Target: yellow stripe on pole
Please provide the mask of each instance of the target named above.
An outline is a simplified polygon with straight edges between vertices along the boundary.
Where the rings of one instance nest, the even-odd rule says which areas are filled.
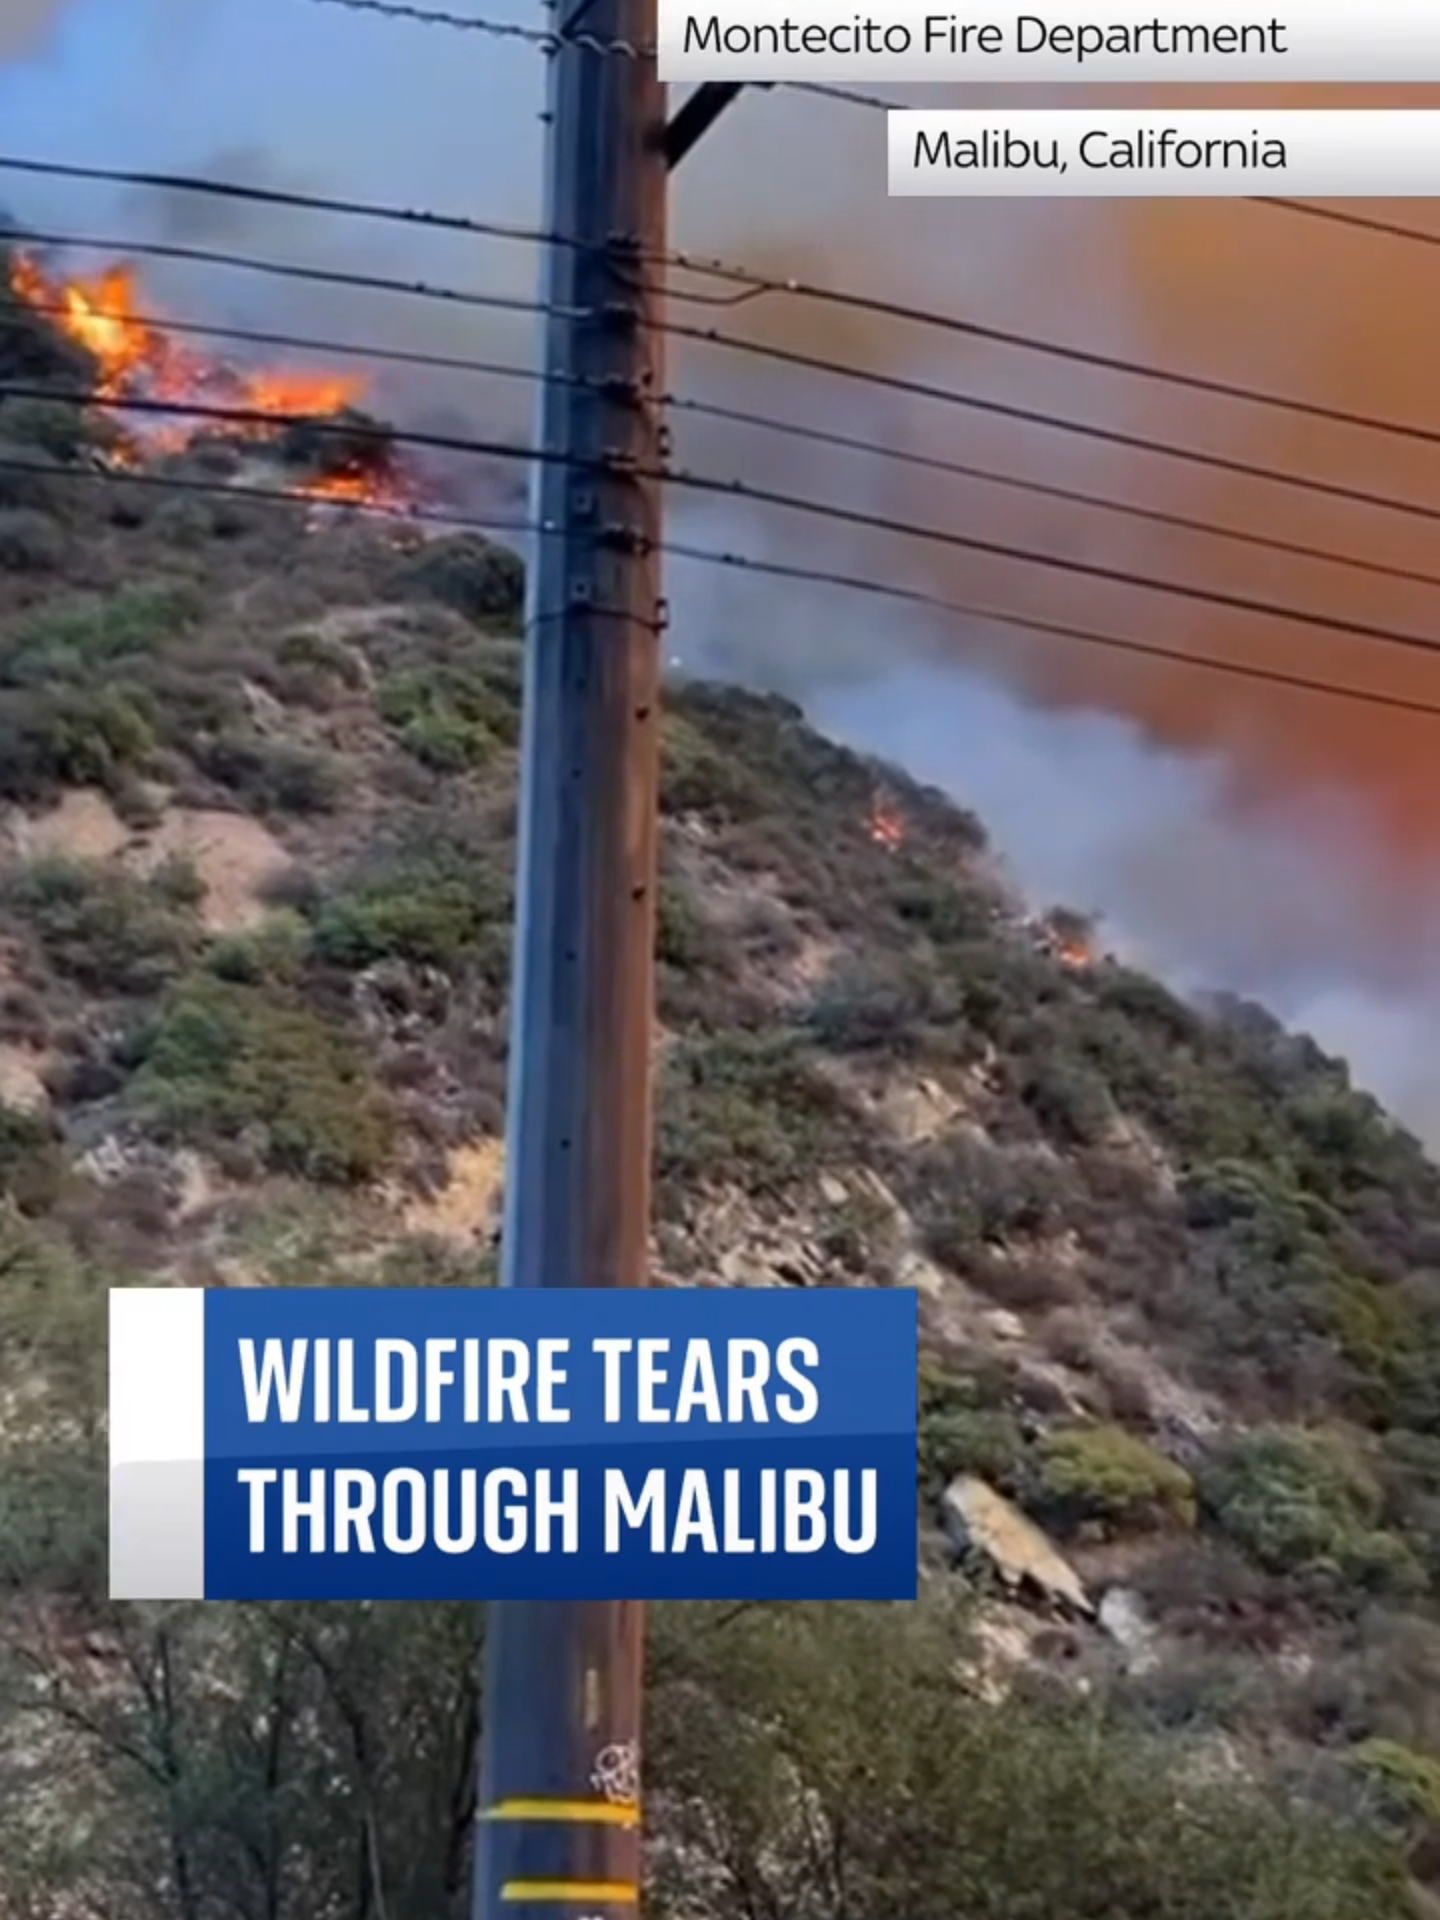
[[[503,1800],[482,1812],[480,1818],[493,1821],[548,1822],[568,1824],[590,1824],[631,1828],[640,1825],[640,1809],[635,1803],[616,1803],[601,1799],[530,1797]]]
[[[560,1904],[639,1905],[639,1885],[632,1882],[620,1882],[565,1880],[520,1880],[503,1883],[500,1893],[501,1901],[510,1904]]]

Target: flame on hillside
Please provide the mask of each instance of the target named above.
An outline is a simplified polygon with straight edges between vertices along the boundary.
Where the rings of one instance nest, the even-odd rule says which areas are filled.
[[[260,420],[213,421],[199,415],[126,419],[119,459],[131,463],[142,454],[175,452],[200,436],[221,433],[230,440],[271,441],[297,423],[330,420],[356,407],[366,398],[370,382],[362,375],[237,366],[181,344],[153,314],[153,304],[141,298],[136,269],[122,262],[91,276],[62,278],[45,271],[29,254],[15,253],[10,262],[11,293],[88,352],[96,364],[95,398],[102,401],[147,400],[174,407],[225,408],[266,417]],[[415,488],[396,469],[387,447],[370,447],[341,457],[320,477],[286,485],[284,491],[321,502],[358,504],[403,513],[417,504]]]
[[[903,845],[906,837],[906,827],[902,816],[889,800],[883,797],[877,799],[871,809],[867,825],[870,838],[877,844],[890,851],[896,851]]]
[[[1078,917],[1063,911],[1028,922],[1029,930],[1039,946],[1062,966],[1072,970],[1086,970],[1097,965],[1102,957],[1095,935]]]
[[[1086,944],[1072,940],[1058,940],[1054,947],[1055,956],[1062,965],[1074,969],[1087,968],[1094,964],[1096,956],[1092,948]]]

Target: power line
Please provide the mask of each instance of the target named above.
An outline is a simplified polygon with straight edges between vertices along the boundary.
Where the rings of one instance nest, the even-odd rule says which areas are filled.
[[[1135,571],[956,532],[929,524],[815,500],[779,489],[668,468],[636,471],[635,478],[675,485],[697,492],[800,513],[830,523],[878,532],[951,550],[981,554],[1059,573],[1162,594],[1231,611],[1290,621],[1345,636],[1431,653],[1440,653],[1440,642],[1377,624],[1290,607],[1283,603],[1160,578]],[[308,431],[345,439],[355,436],[353,421],[278,414],[253,407],[105,396],[90,401],[97,407],[122,413],[208,420],[217,424],[277,430],[288,424],[303,424]],[[533,459],[554,465],[558,457],[546,448],[534,449],[494,440],[416,430],[387,430],[387,438],[396,445],[500,459]],[[59,399],[85,404],[86,395],[6,382],[0,385],[0,398]],[[584,463],[591,471],[602,471],[604,460]]]
[[[854,312],[862,312],[1097,370],[1139,378],[1194,393],[1290,412],[1309,418],[1440,446],[1440,430],[1334,407],[1204,375],[1189,373],[984,323],[943,311],[794,278],[778,279],[719,261],[695,261],[683,254],[676,263],[737,284],[758,294],[781,293]]]
[[[381,365],[395,365],[427,370],[470,373],[480,376],[537,381],[544,377],[539,369],[508,362],[495,362],[475,357],[384,346],[268,330],[215,324],[130,311],[114,317],[131,326],[154,332],[330,358],[336,356],[351,357]],[[25,312],[59,320],[70,317],[71,309],[25,298],[15,303]],[[0,314],[7,303],[0,293]]]
[[[459,31],[525,39],[547,50],[559,44],[559,37],[534,29],[522,29],[481,16],[461,15],[439,8],[424,8],[394,0],[311,0],[311,4],[336,7],[350,12]],[[885,112],[896,110],[897,104],[880,96],[825,83],[788,81],[775,83],[788,91],[811,95],[845,104]],[[573,41],[567,30],[566,41],[604,53],[638,58],[641,50],[622,42],[596,43],[578,35]]]
[[[486,16],[463,15],[401,3],[401,0],[311,0],[311,4],[336,7],[353,13],[377,16],[529,43],[545,51],[554,51],[561,43],[559,35],[513,23],[496,21]],[[567,35],[564,44],[605,55],[639,58],[643,50],[625,41],[603,41],[588,35]]]
[[[340,287],[354,291],[382,292],[487,310],[539,316],[549,311],[543,302],[521,297],[485,294],[396,277],[300,263],[260,259],[222,249],[197,247],[190,244],[144,240],[116,241],[92,236],[35,231],[13,226],[0,226],[0,242],[25,247],[76,248],[126,257],[146,257],[250,271],[265,276]]]
[[[1095,424],[1071,420],[1028,407],[881,370],[860,368],[842,361],[685,322],[667,320],[658,324],[667,335],[777,364],[833,376],[864,387],[895,392],[1189,464],[1428,521],[1440,521],[1440,507],[1429,507],[1394,496]],[[302,281],[446,302],[466,307],[539,315],[548,311],[545,302],[404,280],[398,277],[258,259],[224,250],[153,241],[114,242],[78,235],[27,232],[18,228],[0,228],[0,240],[41,246],[75,247],[137,256],[184,260]]]
[[[398,205],[275,188],[198,176],[36,159],[24,156],[0,155],[0,171],[142,188],[163,192],[182,192],[295,210],[422,226],[441,231],[543,245],[552,238],[547,234],[515,224]]]
[[[1440,247],[1440,232],[1422,229],[1337,208],[1299,200],[1277,197],[1255,197],[1254,203],[1297,214],[1335,225],[1433,247]]]
[[[671,412],[685,413],[922,471],[971,480],[1028,495],[1276,553],[1342,567],[1412,585],[1440,587],[1440,574],[1337,552],[1332,548],[1282,538],[1058,484],[1019,477],[968,462],[881,445],[860,436],[811,426],[754,411],[667,393],[658,402]],[[368,345],[273,331],[216,325],[128,311],[123,317],[127,324],[173,334],[329,357],[340,355],[380,364],[537,383],[546,376],[537,368],[464,356]],[[67,308],[26,300],[24,310],[59,319],[67,317]]]
[[[1056,638],[1107,651],[1219,673],[1226,676],[1411,713],[1440,717],[1439,705],[1224,658],[1145,642],[977,605],[874,581],[860,575],[837,574],[730,553],[666,542],[666,555],[718,565],[767,577],[833,587],[968,620]]]
[[[786,91],[806,94],[842,104],[870,110],[886,112],[903,110],[899,104],[866,92],[828,83],[793,81],[775,83]]]
[[[1128,569],[1053,554],[855,508],[813,501],[778,489],[672,471],[663,476],[671,483],[693,491],[801,513],[838,525],[877,532],[961,552],[967,552],[1138,590],[1162,593],[1181,600],[1252,615],[1299,622],[1313,629],[1438,655],[1440,642],[1375,624],[1285,606],[1281,603],[1187,583],[1174,582]]]
[[[1338,552],[1332,548],[1264,534],[1213,520],[1131,502],[1078,488],[1007,474],[983,466],[899,448],[882,447],[862,437],[808,426],[718,404],[667,397],[667,407],[774,433],[778,437],[851,452],[937,474],[974,481],[1030,496],[1108,513],[1142,523],[1229,541],[1263,551],[1350,568],[1364,574],[1420,586],[1440,587],[1440,574]]]
[[[338,416],[275,411],[254,407],[187,400],[171,401],[156,398],[91,395],[0,380],[0,399],[51,401],[93,406],[99,409],[176,419],[192,419],[245,428],[261,428],[279,432],[288,427],[303,427],[307,432],[352,441],[365,430],[361,423]],[[387,443],[427,450],[513,460],[550,459],[547,453],[523,444],[415,429],[398,429],[386,426],[380,428]]]
[[[1166,457],[1239,477],[1257,479],[1314,494],[1431,521],[1440,521],[1440,507],[1428,507],[1393,496],[1268,466],[1096,424],[1071,420],[1017,404],[961,392],[940,384],[873,369],[859,369],[847,363],[766,342],[751,341],[711,328],[667,321],[665,330],[673,335],[791,367],[823,373],[867,387],[886,390],[1015,421],[1138,452]]]
[[[1317,630],[1428,653],[1440,652],[1440,642],[1374,623],[1290,607],[1281,602],[1161,578],[1155,575],[956,532],[930,524],[815,500],[786,490],[668,468],[645,471],[635,477],[680,486],[690,491],[798,513],[830,523],[893,536],[954,551],[968,552],[1252,615],[1302,623]],[[6,382],[0,385],[0,398],[67,401],[113,411],[276,431],[297,423],[322,436],[353,440],[356,424],[341,419],[285,414],[239,405],[64,393],[51,388]],[[535,459],[553,465],[557,457],[547,449],[533,449],[496,440],[418,430],[387,429],[386,438],[393,445],[498,459]],[[604,461],[590,464],[598,472]]]
[[[786,296],[911,324],[1128,377],[1150,380],[1194,393],[1285,411],[1331,424],[1381,433],[1440,447],[1440,430],[1155,364],[980,322],[959,314],[800,278],[766,275],[722,259],[698,256],[685,250],[669,250],[653,262],[720,280],[743,290],[745,297]],[[201,194],[258,204],[390,222],[533,245],[553,244],[556,237],[522,225],[381,203],[255,186],[210,178],[0,155],[0,171]],[[1258,203],[1354,224],[1352,218],[1304,202],[1275,199]],[[1440,243],[1440,237],[1392,227],[1392,231]],[[672,289],[672,298],[704,301],[706,297]],[[313,4],[358,5],[361,0],[313,0]],[[434,289],[436,297],[459,297],[456,290]],[[271,263],[253,262],[256,271],[279,270]],[[87,239],[69,243],[100,248],[104,243]],[[208,264],[229,264],[206,255]]]
[[[958,600],[860,575],[769,560],[716,548],[666,540],[663,555],[721,569],[853,593],[942,616],[1042,635],[1092,648],[1395,711],[1440,718],[1440,704],[1182,648],[1174,648]],[[86,467],[54,467],[13,457],[0,454],[0,471],[120,487],[229,498],[289,508],[313,516],[317,510],[393,523],[432,526],[437,532],[539,536],[551,530],[543,523],[471,515],[418,506],[402,510],[355,501],[331,502],[297,492],[252,484]],[[1310,616],[1296,615],[1297,622],[1310,625]]]

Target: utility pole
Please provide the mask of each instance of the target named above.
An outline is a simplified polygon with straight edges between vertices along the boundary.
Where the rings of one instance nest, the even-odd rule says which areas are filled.
[[[521,1287],[636,1287],[646,1284],[649,1237],[660,656],[661,281],[666,238],[665,90],[656,75],[656,0],[560,0],[550,65],[547,140],[546,372],[532,500],[538,532],[529,583],[502,1285]],[[640,1881],[639,1749],[644,1607],[628,1602],[495,1603],[487,1618],[481,1771],[473,1920],[634,1920]]]

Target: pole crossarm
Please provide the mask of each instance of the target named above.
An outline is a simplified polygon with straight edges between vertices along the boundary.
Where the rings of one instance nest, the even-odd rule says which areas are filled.
[[[709,82],[697,86],[658,133],[658,144],[667,169],[672,171],[698,143],[742,91],[746,83]],[[766,87],[774,83],[754,83]]]

